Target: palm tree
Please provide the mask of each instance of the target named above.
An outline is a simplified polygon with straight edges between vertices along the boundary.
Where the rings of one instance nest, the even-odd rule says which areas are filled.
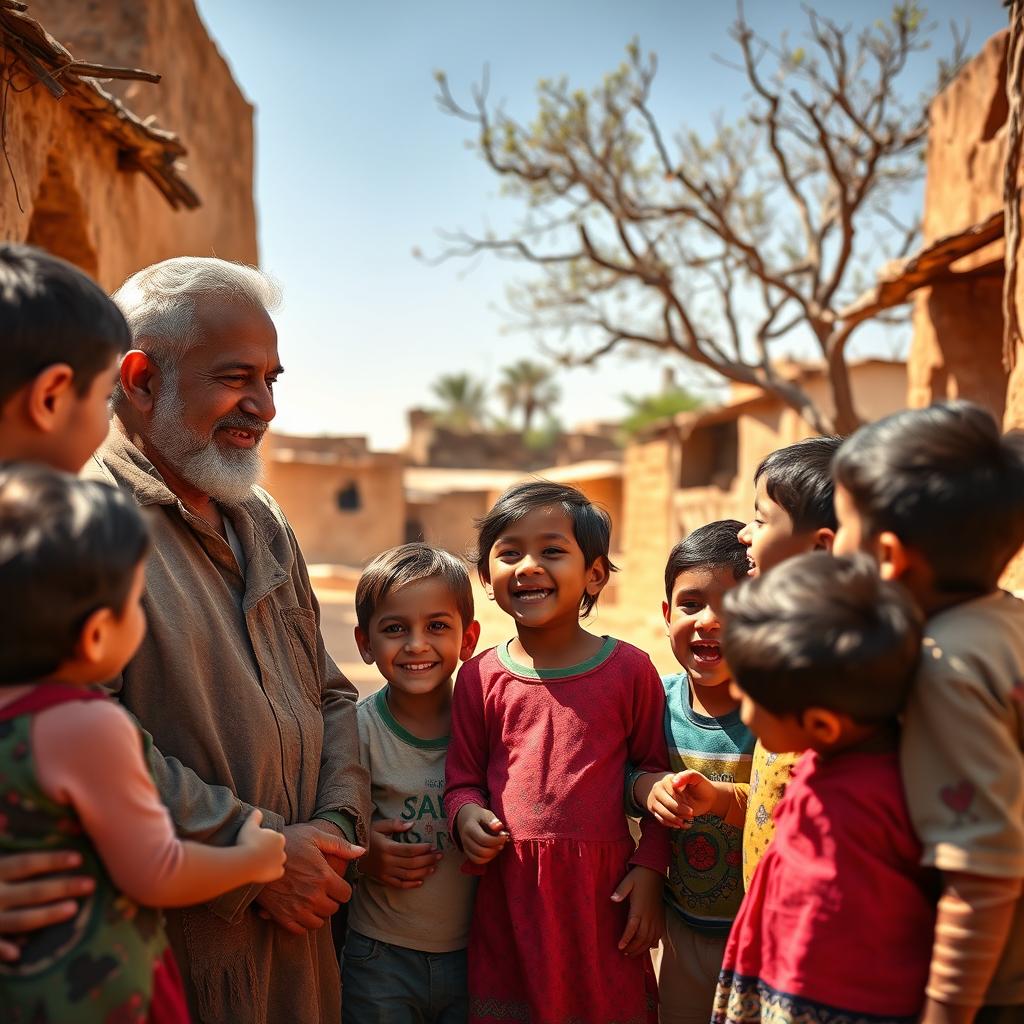
[[[431,386],[432,393],[442,404],[436,418],[441,424],[455,430],[467,433],[481,428],[485,417],[486,387],[483,382],[466,373],[442,375]]]
[[[496,389],[510,416],[519,411],[522,416],[523,434],[529,433],[535,416],[539,413],[550,413],[560,397],[559,389],[553,380],[553,370],[547,366],[524,359],[502,369],[502,377]]]

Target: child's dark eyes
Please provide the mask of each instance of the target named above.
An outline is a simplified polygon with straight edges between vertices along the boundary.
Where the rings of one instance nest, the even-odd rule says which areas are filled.
[[[679,605],[679,607],[686,615],[696,615],[703,609],[704,605],[699,602],[685,602]]]
[[[401,624],[393,623],[382,628],[383,633],[392,635],[404,632],[404,628]]]
[[[566,553],[564,549],[553,547],[548,547],[542,553],[546,556],[555,557]]]
[[[433,632],[441,632],[450,629],[450,627],[447,623],[440,621],[435,621],[428,624],[428,629]]]

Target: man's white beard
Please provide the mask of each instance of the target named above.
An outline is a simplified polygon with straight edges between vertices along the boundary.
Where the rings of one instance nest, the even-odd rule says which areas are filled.
[[[162,388],[150,422],[149,440],[155,450],[182,479],[220,504],[237,504],[250,496],[253,487],[261,478],[262,466],[257,446],[250,449],[221,449],[212,436],[204,436],[187,427],[182,416],[183,404],[173,374],[165,374]],[[230,422],[232,416],[223,419]]]

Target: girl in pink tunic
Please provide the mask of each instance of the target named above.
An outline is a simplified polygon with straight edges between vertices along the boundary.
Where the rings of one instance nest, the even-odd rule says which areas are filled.
[[[644,823],[639,847],[631,839],[624,808],[624,779],[628,763],[659,773],[668,770],[663,727],[664,691],[649,657],[630,645],[583,630],[579,616],[590,612],[609,576],[610,519],[576,489],[536,481],[509,489],[479,524],[479,570],[488,595],[515,620],[516,637],[465,664],[459,675],[454,695],[445,800],[452,831],[481,875],[469,945],[470,1020],[476,1024],[516,1021],[532,1024],[651,1024],[658,1018],[648,949],[659,940],[662,923],[660,895],[668,858],[666,834],[654,823]]]

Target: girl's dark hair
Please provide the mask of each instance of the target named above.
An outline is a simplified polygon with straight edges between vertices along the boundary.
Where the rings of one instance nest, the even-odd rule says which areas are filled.
[[[131,347],[131,334],[123,315],[98,284],[73,265],[42,250],[18,243],[0,243],[0,405],[47,367],[57,363],[69,364],[74,374],[73,386],[80,396],[87,392],[98,374],[110,367],[114,360]]]
[[[739,686],[755,701],[774,714],[796,716],[814,706],[846,714],[860,724],[875,724],[890,720],[903,711],[917,664],[921,642],[922,616],[901,585],[880,580],[876,563],[866,554],[842,557],[819,551],[790,558],[761,576],[729,591],[724,598],[723,653]]]
[[[906,545],[923,554],[934,574],[936,588],[950,592],[991,591],[1010,558],[1024,544],[1024,433],[1016,430],[1002,437],[996,421],[983,407],[962,400],[936,404],[924,409],[902,411],[859,429],[842,447],[833,465],[837,483],[848,492],[862,521],[866,537],[890,530]]]
[[[488,579],[488,556],[495,542],[508,528],[533,510],[555,506],[561,507],[572,522],[575,539],[583,554],[587,568],[602,559],[610,573],[618,570],[609,558],[611,527],[611,519],[607,512],[591,502],[585,494],[577,488],[544,480],[535,480],[514,485],[505,491],[486,514],[475,522],[477,533],[477,548],[474,558],[481,579]],[[584,592],[581,601],[581,616],[588,615],[597,602],[598,596]]]
[[[34,681],[48,676],[73,655],[85,621],[94,611],[106,607],[123,614],[135,573],[148,548],[148,532],[137,505],[128,494],[105,484],[80,479],[37,464],[9,463],[0,467],[0,636],[0,684]]]
[[[443,581],[454,600],[464,628],[473,621],[474,603],[471,582],[465,564],[452,553],[415,541],[390,549],[376,556],[364,569],[357,584],[355,602],[358,625],[364,632],[368,631],[371,620],[376,610],[388,595],[412,583],[427,579],[439,579]]]
[[[685,538],[674,546],[669,556],[665,570],[666,600],[671,602],[674,584],[680,573],[693,569],[704,568],[723,568],[731,570],[734,579],[741,580],[747,575],[749,567],[747,547],[738,540],[738,533],[744,528],[744,524],[736,520],[722,520],[707,524],[694,530]]]
[[[807,438],[771,453],[759,464],[754,477],[755,486],[764,476],[766,495],[789,515],[795,533],[824,528],[835,530],[837,525],[833,501],[832,461],[843,441],[839,435]]]

